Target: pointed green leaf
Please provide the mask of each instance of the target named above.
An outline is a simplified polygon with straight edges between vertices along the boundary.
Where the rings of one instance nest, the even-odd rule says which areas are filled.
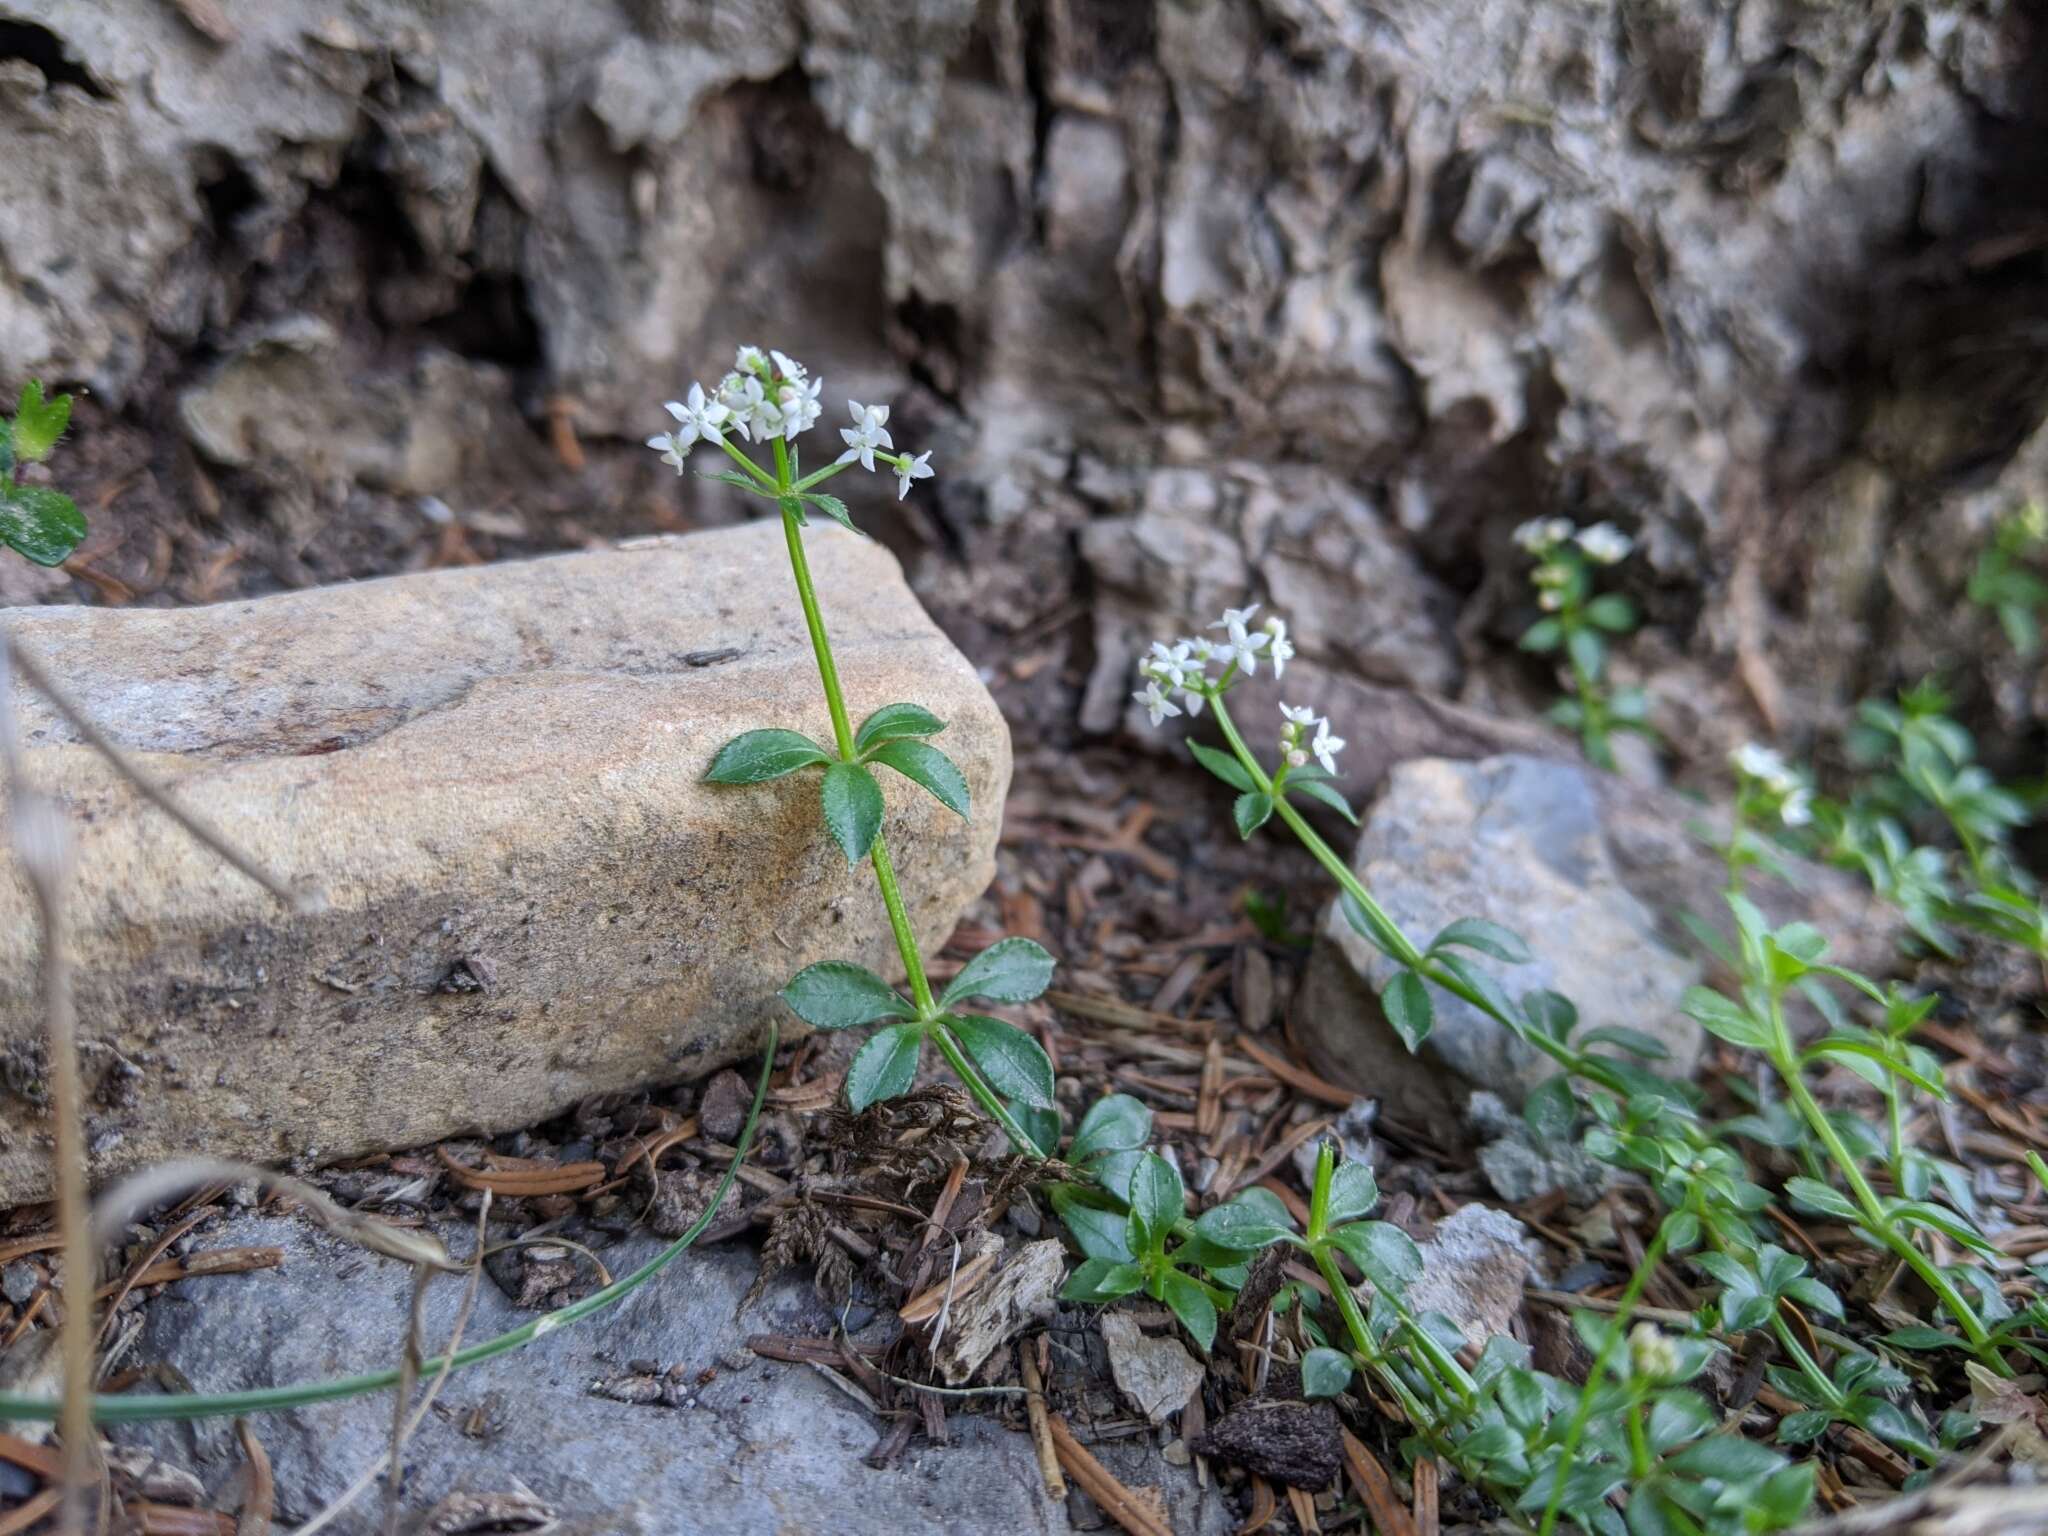
[[[1130,1215],[1130,1238],[1134,1252],[1141,1256],[1161,1251],[1168,1234],[1184,1214],[1185,1194],[1180,1175],[1172,1165],[1156,1153],[1147,1153],[1140,1160],[1132,1176],[1129,1195]]]
[[[884,811],[883,795],[871,774],[862,765],[837,762],[828,767],[821,787],[821,803],[826,826],[851,864],[858,864],[871,848],[880,829]]]
[[[818,508],[850,531],[865,537],[864,533],[853,522],[846,504],[838,497],[822,493],[804,493],[802,501]]]
[[[51,568],[61,565],[85,537],[87,525],[71,497],[49,488],[0,484],[0,542],[36,564]]]
[[[1104,1304],[1134,1293],[1143,1284],[1143,1271],[1135,1263],[1090,1257],[1074,1270],[1060,1293],[1061,1300],[1086,1304]]]
[[[991,1085],[1001,1094],[1040,1108],[1052,1107],[1054,1083],[1051,1062],[1038,1042],[1028,1033],[999,1019],[973,1014],[949,1015],[942,1021]]]
[[[1162,1279],[1162,1298],[1203,1353],[1207,1354],[1213,1343],[1218,1320],[1215,1306],[1201,1286],[1190,1277],[1177,1270],[1167,1270]]]
[[[72,397],[62,393],[46,401],[39,381],[31,379],[23,387],[13,424],[12,436],[15,455],[23,462],[36,462],[46,457],[66,429],[71,415]]]
[[[1062,1128],[1062,1118],[1057,1107],[1038,1107],[1013,1098],[1005,1102],[1005,1108],[1028,1137],[1034,1149],[1043,1157],[1050,1158],[1057,1154]]]
[[[863,754],[883,742],[905,737],[924,737],[943,733],[947,724],[922,707],[911,703],[895,703],[886,705],[869,715],[858,728],[855,739],[856,752]]]
[[[1242,792],[1252,792],[1255,788],[1254,782],[1239,762],[1232,756],[1191,740],[1187,746],[1199,763],[1213,775],[1231,787]]]
[[[1395,1297],[1401,1296],[1423,1273],[1423,1260],[1415,1243],[1398,1227],[1383,1221],[1364,1221],[1337,1228],[1329,1237],[1354,1263],[1376,1289]]]
[[[1687,987],[1680,1001],[1681,1010],[1718,1038],[1748,1049],[1764,1049],[1771,1042],[1769,1025],[1753,1017],[1740,1005],[1719,993],[1702,986]]]
[[[1785,1191],[1797,1206],[1840,1219],[1853,1222],[1862,1220],[1860,1211],[1848,1198],[1827,1185],[1808,1177],[1796,1176],[1786,1180]]]
[[[1284,788],[1290,791],[1298,791],[1337,811],[1351,825],[1358,826],[1358,818],[1342,795],[1327,783],[1313,780],[1301,781],[1291,774]]]
[[[1669,1051],[1661,1042],[1641,1031],[1624,1026],[1603,1026],[1587,1033],[1581,1040],[1582,1045],[1609,1044],[1644,1059],[1659,1060],[1668,1058]]]
[[[1585,616],[1595,625],[1611,633],[1628,633],[1636,627],[1637,619],[1636,611],[1627,598],[1617,594],[1605,594],[1594,599],[1586,605]]]
[[[1056,1213],[1086,1257],[1128,1262],[1133,1260],[1125,1213],[1108,1208],[1101,1192],[1085,1186],[1066,1184],[1055,1184],[1049,1197]]]
[[[0,417],[0,480],[4,480],[13,474],[16,462],[13,444],[13,433],[11,421],[4,417]]]
[[[1223,1249],[1250,1252],[1287,1240],[1294,1235],[1291,1221],[1285,1219],[1284,1206],[1277,1220],[1274,1211],[1262,1202],[1231,1200],[1204,1213],[1193,1225],[1197,1235]]]
[[[1525,964],[1532,961],[1533,956],[1526,943],[1518,934],[1500,924],[1478,917],[1466,917],[1455,920],[1438,933],[1429,946],[1429,953],[1434,954],[1447,947],[1458,946],[1478,951],[1508,964]]]
[[[1433,1025],[1433,1005],[1424,983],[1414,972],[1403,970],[1395,974],[1382,991],[1379,999],[1384,1015],[1411,1053],[1417,1050],[1430,1033]]]
[[[848,1068],[845,1083],[849,1106],[858,1113],[873,1103],[905,1094],[914,1083],[923,1036],[920,1026],[908,1022],[881,1029],[863,1045]]]
[[[826,961],[802,969],[785,987],[780,995],[798,1016],[817,1029],[834,1030],[859,1026],[887,1017],[906,1019],[915,1018],[915,1008],[893,990],[882,978],[852,962]]]
[[[1360,902],[1346,889],[1339,894],[1339,908],[1351,927],[1391,958],[1400,958],[1402,953],[1401,936],[1391,923]]]
[[[1272,816],[1274,803],[1270,794],[1254,790],[1239,796],[1233,807],[1233,816],[1241,838],[1247,839]]]
[[[1348,1224],[1365,1216],[1377,1205],[1380,1197],[1372,1167],[1365,1162],[1351,1161],[1340,1165],[1333,1171],[1328,1189],[1324,1220],[1328,1229]]]
[[[1039,997],[1050,984],[1055,966],[1053,958],[1041,945],[1023,937],[1009,937],[997,942],[970,960],[945,989],[940,1000],[945,1007],[967,998],[980,997],[1003,1003],[1024,1003]]]
[[[888,766],[928,791],[949,809],[966,819],[970,813],[968,784],[960,770],[947,755],[923,741],[905,738],[878,745],[868,755],[868,760]]]
[[[798,732],[778,729],[750,731],[729,741],[720,749],[706,775],[707,782],[722,784],[749,784],[775,779],[802,768],[831,761],[830,755],[814,741]]]
[[[1069,1149],[1069,1159],[1076,1164],[1083,1164],[1103,1153],[1142,1149],[1150,1139],[1151,1111],[1143,1102],[1127,1094],[1110,1094],[1097,1101],[1084,1115]]]

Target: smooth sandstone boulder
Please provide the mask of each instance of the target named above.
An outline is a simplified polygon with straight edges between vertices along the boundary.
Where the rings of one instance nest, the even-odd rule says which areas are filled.
[[[818,820],[816,771],[749,788],[702,783],[714,750],[741,730],[784,725],[830,742],[829,722],[776,521],[516,564],[427,573],[194,610],[27,609],[6,616],[15,643],[47,664],[97,723],[277,875],[324,891],[324,911],[291,914],[150,808],[38,700],[22,703],[31,772],[71,806],[78,867],[70,907],[95,1177],[187,1153],[315,1161],[532,1123],[591,1094],[678,1079],[755,1049],[769,1018],[798,1029],[775,993],[800,966],[831,956],[899,970],[870,871],[849,868]],[[938,740],[968,778],[976,814],[966,823],[909,782],[884,772],[888,836],[920,939],[935,946],[989,881],[1012,760],[1006,727],[973,668],[926,616],[882,547],[822,525],[806,537],[854,719],[898,699],[923,703],[951,725]],[[0,909],[0,1208],[48,1192],[47,1124],[36,1101],[42,1072],[37,930],[28,886],[6,860]]]

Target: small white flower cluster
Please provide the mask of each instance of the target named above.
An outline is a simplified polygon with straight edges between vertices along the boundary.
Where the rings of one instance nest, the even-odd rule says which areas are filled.
[[[1730,762],[1740,776],[1757,784],[1769,794],[1779,799],[1778,814],[1786,826],[1804,826],[1812,820],[1812,792],[1776,750],[1757,742],[1748,742],[1730,754]]]
[[[1683,1360],[1674,1342],[1653,1324],[1639,1321],[1631,1330],[1628,1339],[1632,1370],[1637,1376],[1655,1381],[1674,1380],[1683,1370]]]
[[[822,412],[822,380],[811,378],[803,364],[776,349],[765,350],[749,345],[738,348],[733,367],[709,397],[700,383],[692,383],[683,402],[669,401],[664,406],[678,424],[676,430],[647,439],[647,446],[660,452],[663,461],[682,473],[684,457],[701,440],[723,445],[727,429],[749,442],[766,442],[779,438],[790,442],[816,424]],[[891,452],[895,445],[885,426],[891,409],[886,405],[868,406],[848,400],[853,428],[839,431],[848,448],[835,462],[838,466],[858,462],[866,471],[875,472],[877,458],[892,467],[898,478],[900,501],[916,480],[933,477],[930,449],[914,457]]]
[[[1345,740],[1331,735],[1328,717],[1318,717],[1312,709],[1281,703],[1280,709],[1285,721],[1279,741],[1280,759],[1289,768],[1305,767],[1312,753],[1327,773],[1336,773],[1336,756],[1346,745]]]
[[[1634,541],[1628,534],[1610,522],[1602,522],[1583,529],[1566,518],[1540,518],[1527,521],[1517,527],[1512,535],[1514,543],[1532,555],[1544,560],[1567,543],[1575,543],[1586,558],[1598,565],[1613,565],[1626,558],[1634,549]]]
[[[1261,658],[1271,662],[1276,679],[1284,675],[1285,664],[1296,655],[1284,620],[1271,616],[1255,630],[1250,626],[1259,604],[1242,609],[1230,609],[1208,628],[1226,631],[1220,642],[1199,635],[1182,638],[1171,645],[1155,641],[1137,669],[1144,686],[1132,696],[1148,710],[1153,726],[1170,716],[1199,716],[1206,700],[1210,665],[1254,676]],[[1172,702],[1177,694],[1185,709]]]

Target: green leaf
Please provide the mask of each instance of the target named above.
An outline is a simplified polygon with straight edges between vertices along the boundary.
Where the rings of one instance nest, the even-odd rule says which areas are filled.
[[[1609,1044],[1644,1059],[1659,1060],[1669,1058],[1668,1049],[1653,1037],[1641,1031],[1625,1026],[1603,1026],[1587,1033],[1582,1039],[1582,1045]]]
[[[62,393],[46,401],[39,381],[32,379],[23,386],[13,424],[12,434],[14,453],[22,462],[36,462],[46,457],[66,429],[71,415],[72,397]]]
[[[726,470],[713,472],[703,471],[692,471],[698,477],[724,483],[765,499],[777,499],[775,491],[764,485],[757,479],[737,471]],[[800,524],[804,521],[799,513]]]
[[[1227,1202],[1204,1213],[1194,1224],[1194,1231],[1205,1240],[1222,1248],[1242,1252],[1255,1251],[1289,1239],[1295,1235],[1290,1221],[1275,1219],[1274,1214],[1260,1202],[1249,1202],[1239,1199]]]
[[[51,568],[62,564],[85,537],[88,528],[73,499],[53,489],[0,483],[0,542],[36,564]]]
[[[1568,1075],[1558,1073],[1547,1078],[1528,1094],[1522,1112],[1524,1122],[1539,1141],[1556,1144],[1567,1141],[1578,1120],[1579,1106]]]
[[[1097,1101],[1084,1115],[1069,1149],[1069,1161],[1081,1165],[1103,1153],[1135,1150],[1145,1147],[1150,1137],[1152,1120],[1150,1108],[1134,1097],[1123,1094],[1110,1094]]]
[[[1555,1040],[1567,1041],[1578,1024],[1578,1012],[1575,1005],[1567,998],[1553,990],[1538,988],[1523,994],[1521,1001],[1523,1014],[1532,1027]]]
[[[1200,1285],[1190,1277],[1176,1270],[1168,1270],[1162,1277],[1162,1298],[1205,1355],[1213,1344],[1217,1323],[1217,1313],[1214,1305]]]
[[[1378,996],[1384,1016],[1412,1054],[1419,1048],[1433,1028],[1433,1005],[1424,982],[1413,971],[1401,970],[1394,975]]]
[[[1324,1218],[1326,1229],[1342,1226],[1364,1217],[1378,1204],[1380,1196],[1373,1171],[1369,1164],[1355,1161],[1341,1164],[1333,1171],[1328,1188]]]
[[[1023,937],[1011,937],[1000,940],[971,959],[944,990],[940,1000],[944,1007],[974,996],[1004,1003],[1024,1003],[1039,997],[1049,986],[1055,967],[1054,959],[1040,944]]]
[[[1806,1176],[1794,1176],[1786,1180],[1784,1188],[1787,1195],[1800,1208],[1854,1222],[1860,1222],[1863,1218],[1857,1207],[1847,1197],[1825,1184]]]
[[[1351,825],[1358,826],[1358,818],[1342,795],[1328,784],[1314,780],[1302,781],[1290,776],[1286,785],[1286,789],[1303,793],[1338,812]]]
[[[1136,1257],[1131,1249],[1126,1216],[1122,1212],[1108,1209],[1101,1202],[1104,1198],[1099,1191],[1080,1185],[1059,1184],[1053,1187],[1050,1198],[1056,1212],[1085,1257],[1130,1263]]]
[[[1768,1024],[1754,1018],[1740,1005],[1719,993],[1705,987],[1696,985],[1687,988],[1681,999],[1681,1010],[1701,1024],[1708,1032],[1730,1043],[1749,1049],[1764,1049],[1770,1044],[1771,1034]]]
[[[1556,617],[1546,617],[1535,622],[1523,633],[1518,642],[1519,649],[1535,654],[1545,654],[1556,650],[1563,641],[1563,626]]]
[[[856,1113],[879,1101],[900,1096],[911,1088],[915,1079],[923,1036],[922,1028],[912,1022],[881,1029],[864,1044],[848,1068],[845,1081],[849,1105]]]
[[[970,813],[968,784],[960,770],[946,754],[922,741],[905,738],[884,743],[868,753],[868,760],[888,766],[925,788],[943,804],[965,819]]]
[[[850,531],[865,536],[852,520],[846,504],[838,497],[824,493],[803,493],[802,501],[818,508]]]
[[[1966,1349],[1971,1347],[1965,1338],[1931,1327],[1914,1325],[1900,1328],[1881,1336],[1882,1342],[1898,1348],[1917,1351],[1929,1351],[1947,1348]]]
[[[787,729],[753,730],[731,740],[720,749],[706,775],[707,782],[722,784],[750,784],[774,779],[807,766],[831,762],[831,755],[808,736]]]
[[[1546,1397],[1542,1385],[1533,1372],[1523,1368],[1513,1368],[1502,1373],[1495,1395],[1498,1405],[1510,1424],[1525,1432],[1544,1422]]]
[[[816,1029],[835,1030],[863,1025],[885,1017],[913,1019],[916,1010],[877,975],[856,964],[842,961],[825,961],[804,968],[783,988],[781,996],[797,1015]]]
[[[827,767],[821,790],[822,811],[827,828],[853,866],[869,853],[880,829],[885,809],[881,790],[870,772],[859,764],[836,762]]]
[[[896,703],[881,707],[866,718],[856,732],[855,743],[857,753],[864,754],[871,748],[887,741],[907,737],[922,737],[940,734],[947,728],[945,723],[923,707],[910,703]]]
[[[1140,1160],[1133,1174],[1130,1187],[1130,1238],[1134,1251],[1141,1255],[1161,1252],[1172,1226],[1184,1216],[1185,1193],[1180,1175],[1172,1165],[1156,1153],[1147,1153]]]
[[[1049,1158],[1057,1154],[1062,1127],[1062,1119],[1057,1107],[1038,1107],[1013,1098],[1005,1102],[1005,1107],[1021,1129],[1025,1131],[1032,1145],[1041,1156]]]
[[[1254,790],[1239,796],[1233,805],[1233,817],[1241,838],[1247,839],[1272,816],[1275,803],[1269,794]]]
[[[1483,953],[1508,964],[1524,964],[1533,961],[1533,956],[1526,943],[1518,934],[1499,924],[1478,917],[1466,917],[1455,920],[1438,933],[1429,946],[1432,955],[1449,946],[1460,946]]]
[[[1628,599],[1618,594],[1606,594],[1593,599],[1584,610],[1585,616],[1591,623],[1611,633],[1626,633],[1633,630],[1637,623],[1636,611]]]
[[[16,463],[13,443],[12,423],[6,417],[0,417],[0,481],[13,475]]]
[[[1444,952],[1435,957],[1438,963],[1478,996],[1481,1007],[1514,1028],[1518,1017],[1512,1003],[1498,982],[1489,974],[1480,970],[1463,955],[1453,952]]]
[[[1589,628],[1571,630],[1566,637],[1567,652],[1575,666],[1596,682],[1600,679],[1604,670],[1607,652],[1606,642],[1597,632]]]
[[[1351,1357],[1343,1351],[1326,1347],[1317,1347],[1309,1350],[1300,1361],[1301,1390],[1304,1398],[1312,1400],[1337,1396],[1346,1389],[1355,1371]]]
[[[1779,1444],[1806,1444],[1820,1437],[1832,1421],[1832,1415],[1828,1411],[1807,1410],[1787,1414],[1779,1423],[1776,1438]]]
[[[1239,762],[1232,756],[1190,740],[1187,747],[1199,763],[1213,775],[1231,787],[1242,792],[1252,792],[1255,788],[1254,782]]]
[[[1784,1465],[1784,1458],[1763,1446],[1732,1433],[1712,1435],[1678,1452],[1668,1463],[1673,1469],[1696,1477],[1711,1478],[1738,1484],[1762,1478]]]
[[[1402,954],[1401,936],[1389,921],[1365,906],[1348,890],[1339,890],[1339,908],[1349,925],[1389,957],[1399,959]]]
[[[941,1024],[948,1028],[991,1085],[1001,1093],[1041,1109],[1053,1106],[1053,1068],[1043,1049],[1030,1034],[1002,1020],[980,1015],[948,1015]]]
[[[1134,1293],[1143,1282],[1143,1273],[1137,1264],[1090,1257],[1074,1270],[1061,1292],[1061,1300],[1080,1303],[1106,1303]]]
[[[1391,1296],[1399,1297],[1422,1275],[1423,1265],[1419,1249],[1402,1229],[1383,1221],[1354,1222],[1330,1233],[1330,1239],[1349,1257],[1375,1288]]]

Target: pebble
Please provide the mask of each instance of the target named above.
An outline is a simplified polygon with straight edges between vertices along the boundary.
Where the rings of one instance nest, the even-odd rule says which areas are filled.
[[[0,1268],[0,1293],[11,1303],[17,1306],[26,1304],[34,1295],[40,1283],[39,1275],[36,1269],[25,1261],[18,1261]]]

